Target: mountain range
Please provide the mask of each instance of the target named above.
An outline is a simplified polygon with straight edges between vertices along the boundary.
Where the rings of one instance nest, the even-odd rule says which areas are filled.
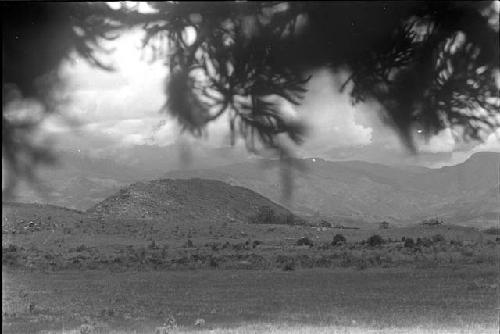
[[[384,220],[396,223],[409,223],[438,216],[451,223],[476,226],[491,226],[497,223],[500,210],[498,192],[499,186],[498,181],[500,154],[486,152],[475,154],[462,164],[436,169],[420,167],[392,166],[356,161],[333,162],[315,158],[300,160],[301,169],[292,170],[291,179],[293,183],[292,200],[288,201],[284,198],[279,165],[264,161],[224,166],[214,169],[167,172],[166,178],[185,178],[200,177],[219,180],[251,189],[277,202],[287,206],[297,214],[313,216],[325,216],[341,221],[378,222]]]
[[[43,202],[83,210],[90,208],[132,183],[154,179],[183,179],[198,178],[222,181],[231,185],[247,188],[289,209],[299,215],[312,218],[326,218],[342,223],[372,223],[384,220],[397,224],[406,224],[437,216],[451,223],[479,227],[497,225],[500,212],[498,193],[498,181],[500,153],[484,152],[474,154],[466,161],[458,165],[433,169],[416,166],[389,166],[361,161],[329,161],[317,158],[299,159],[292,162],[297,168],[292,168],[289,174],[284,174],[277,160],[251,158],[238,152],[216,149],[196,148],[190,165],[183,164],[178,148],[168,146],[160,151],[151,148],[137,147],[133,160],[128,154],[121,157],[90,157],[84,154],[64,153],[61,166],[41,170],[39,174],[51,191],[43,198],[26,189],[22,190],[17,200],[25,202]],[[292,180],[291,197],[283,196],[287,189],[283,177]]]

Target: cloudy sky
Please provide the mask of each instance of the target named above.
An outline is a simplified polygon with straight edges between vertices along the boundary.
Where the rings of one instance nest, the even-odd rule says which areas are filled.
[[[54,139],[60,149],[95,153],[106,152],[116,149],[126,150],[134,145],[151,145],[160,147],[187,141],[196,145],[227,146],[229,130],[226,119],[222,118],[208,127],[208,137],[196,140],[185,134],[181,136],[177,123],[160,111],[165,102],[164,83],[166,76],[166,67],[159,61],[151,63],[141,46],[142,31],[135,31],[126,34],[108,46],[115,50],[103,59],[113,62],[116,68],[115,72],[106,72],[92,67],[82,60],[75,58],[60,69],[65,88],[63,92],[68,101],[63,107],[65,117],[52,116],[43,123],[43,132]],[[296,149],[296,154],[302,157],[320,157],[333,160],[342,159],[366,160],[389,163],[416,164],[438,167],[442,165],[459,163],[476,151],[500,151],[500,130],[490,136],[485,143],[465,144],[457,143],[447,129],[426,142],[422,140],[419,144],[421,154],[416,157],[408,154],[393,131],[382,123],[377,115],[377,105],[352,105],[348,96],[338,91],[344,75],[331,73],[326,70],[319,69],[314,72],[302,105],[294,109],[286,104],[283,105],[308,125],[309,133],[304,144]]]

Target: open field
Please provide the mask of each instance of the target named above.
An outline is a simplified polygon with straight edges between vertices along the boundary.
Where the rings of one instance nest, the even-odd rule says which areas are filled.
[[[500,246],[497,230],[486,232],[474,228],[451,225],[425,226],[420,224],[382,229],[375,227],[355,229],[302,225],[208,222],[204,224],[166,224],[160,219],[108,219],[103,221],[80,217],[78,212],[51,208],[35,207],[33,212],[16,211],[3,217],[2,232],[3,297],[2,301],[3,331],[7,333],[39,333],[42,329],[67,334],[114,333],[150,333],[169,319],[175,319],[179,326],[173,333],[406,333],[498,333],[499,255]],[[197,319],[204,319],[203,326],[193,326]],[[332,242],[339,234],[345,238],[339,243]]]
[[[133,270],[222,269],[281,269],[290,270],[301,268],[351,268],[364,269],[372,267],[391,268],[405,266],[430,267],[481,264],[498,265],[500,245],[495,234],[487,234],[475,229],[449,225],[432,227],[418,226],[401,228],[348,230],[302,226],[294,226],[235,224],[225,232],[204,233],[198,229],[193,229],[186,235],[173,233],[164,237],[154,234],[147,235],[103,233],[84,233],[77,229],[66,232],[59,230],[26,231],[22,233],[3,233],[2,238],[2,264],[14,268],[26,268],[43,271],[105,269],[121,271]],[[337,234],[342,234],[345,240],[337,244],[331,244]],[[380,244],[370,244],[369,239],[375,235],[380,235]],[[412,239],[411,245],[401,240]],[[305,239],[307,244],[299,245]],[[140,221],[133,223],[140,226]]]
[[[471,332],[494,332],[498,325],[498,267],[474,265],[457,268],[417,269],[370,269],[363,271],[344,269],[329,270],[325,269],[300,270],[289,272],[277,271],[191,270],[112,273],[108,271],[62,271],[55,273],[43,273],[4,269],[2,281],[3,333],[35,333],[42,329],[76,328],[86,322],[96,322],[117,330],[128,331],[151,332],[169,317],[174,317],[183,331],[191,330],[196,319],[205,319],[204,329],[218,328],[220,333],[248,333],[265,331],[267,323],[274,333],[285,333],[287,328],[310,326],[312,333],[323,333],[322,328],[335,328],[342,332],[361,332],[365,329],[394,331],[406,329],[411,333],[419,328],[423,330],[446,330],[471,328]],[[235,331],[222,329],[232,327]],[[293,329],[297,333],[304,331]]]

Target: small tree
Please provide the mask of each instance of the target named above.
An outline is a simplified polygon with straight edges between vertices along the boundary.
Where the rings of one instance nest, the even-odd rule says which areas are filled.
[[[411,238],[405,238],[404,243],[404,247],[407,248],[413,248],[415,245],[415,243],[413,239]]]
[[[297,242],[297,245],[300,246],[305,245],[311,247],[313,247],[314,244],[313,243],[310,239],[306,237],[304,237],[300,238]]]
[[[438,242],[442,242],[446,240],[445,239],[443,235],[439,234],[436,234],[432,236],[432,241],[436,243]]]
[[[271,207],[267,206],[260,206],[255,216],[251,217],[250,222],[256,224],[271,224],[275,222],[276,220],[276,216],[273,209]]]
[[[367,239],[367,243],[372,247],[382,245],[384,242],[383,238],[380,235],[376,234],[374,235],[373,235]]]
[[[334,246],[342,244],[346,242],[346,238],[341,234],[336,234],[333,239],[333,240],[331,244]]]

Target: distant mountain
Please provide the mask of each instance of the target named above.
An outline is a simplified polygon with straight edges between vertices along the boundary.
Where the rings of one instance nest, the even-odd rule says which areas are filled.
[[[278,215],[286,215],[291,214],[287,209],[248,189],[229,185],[220,181],[199,179],[181,180],[164,179],[145,182],[138,182],[122,189],[117,193],[107,198],[87,211],[92,217],[118,219],[159,219],[165,224],[195,224],[213,222],[221,223],[226,222],[240,222],[247,223],[251,217],[255,215],[261,207],[266,206],[270,208]]]
[[[498,173],[500,153],[475,153],[470,159],[459,165],[434,169],[383,165],[358,161],[332,162],[315,158],[301,160],[299,164],[304,166],[305,171],[293,171],[293,197],[290,203],[283,200],[279,169],[277,164],[269,161],[263,161],[241,164],[235,164],[212,169],[168,172],[166,177],[179,179],[197,177],[219,180],[249,188],[277,202],[287,206],[296,213],[313,215],[317,214],[324,215],[336,220],[357,220],[367,222],[374,222],[382,220],[405,223],[439,215],[445,217],[449,222],[462,224],[488,226],[496,223],[499,212],[498,197],[492,195],[498,194]]]
[[[500,153],[483,152],[474,154],[462,164],[436,169],[411,166],[389,166],[361,161],[331,161],[315,158],[295,160],[296,164],[303,167],[292,171],[293,189],[291,201],[285,201],[283,195],[283,184],[278,161],[273,160],[249,158],[248,154],[229,148],[192,147],[188,150],[180,144],[166,147],[137,146],[131,149],[111,152],[104,156],[80,152],[60,152],[60,165],[39,170],[39,174],[48,190],[43,196],[26,187],[21,190],[17,201],[48,203],[83,210],[88,209],[131,183],[164,177],[173,179],[200,178],[216,180],[250,189],[289,209],[298,214],[319,217],[328,217],[340,223],[371,223],[385,220],[396,223],[408,223],[439,215],[452,223],[487,226],[496,224],[500,213],[498,196],[498,180]]]

